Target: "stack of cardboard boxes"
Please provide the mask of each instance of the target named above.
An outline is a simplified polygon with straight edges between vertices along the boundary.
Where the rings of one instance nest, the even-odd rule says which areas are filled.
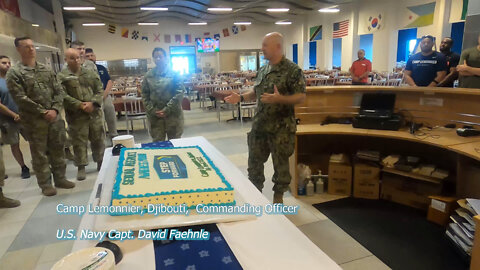
[[[359,162],[355,162],[353,169],[349,157],[343,154],[339,155],[333,155],[329,162],[328,185],[328,193],[331,194],[349,196],[352,194],[352,181],[353,183],[353,196],[357,198],[375,199],[379,199],[380,187],[380,168],[373,164]]]
[[[381,180],[381,170],[380,166],[373,162],[355,161],[352,167],[349,156],[344,154],[337,154],[331,156],[329,164],[328,193],[338,195],[351,196],[353,191],[353,197],[357,198],[376,199],[380,198],[420,209],[427,210],[430,204],[430,200],[429,196],[436,195],[440,195],[442,191],[442,185],[422,181],[388,173],[384,173]]]

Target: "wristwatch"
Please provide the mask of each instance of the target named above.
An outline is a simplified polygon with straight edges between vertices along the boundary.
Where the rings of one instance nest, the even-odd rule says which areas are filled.
[[[243,102],[244,102],[244,96],[242,95],[240,95],[240,101]]]
[[[434,79],[433,82],[435,82],[438,86],[439,82],[438,81]]]

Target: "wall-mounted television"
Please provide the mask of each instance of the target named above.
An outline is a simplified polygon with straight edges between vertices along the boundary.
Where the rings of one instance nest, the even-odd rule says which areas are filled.
[[[204,53],[219,52],[220,50],[220,43],[218,39],[208,38],[199,38],[197,39],[196,40],[197,48],[197,52],[200,53]]]

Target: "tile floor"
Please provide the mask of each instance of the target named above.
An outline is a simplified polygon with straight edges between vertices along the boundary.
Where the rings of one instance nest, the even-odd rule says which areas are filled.
[[[55,207],[60,202],[84,204],[92,190],[97,174],[95,165],[92,161],[87,168],[87,179],[81,182],[75,181],[77,185],[73,190],[58,190],[58,195],[53,197],[43,197],[38,188],[34,176],[26,180],[20,179],[20,168],[11,155],[9,147],[4,145],[3,150],[6,170],[9,177],[4,188],[5,195],[21,200],[22,205],[15,209],[0,209],[0,270],[25,269],[49,269],[58,260],[70,252],[73,245],[72,241],[56,241],[56,228],[69,228],[76,229],[80,221],[80,216],[61,217],[56,214]],[[287,216],[295,225],[329,256],[344,269],[364,269],[377,270],[390,268],[383,263],[315,208],[311,204],[337,199],[342,197],[325,194],[296,199],[287,193],[285,197],[285,204],[301,206],[298,215]],[[216,111],[206,111],[198,108],[198,103],[192,103],[192,111],[185,112],[185,131],[183,137],[203,136],[207,139],[236,165],[246,176],[248,151],[246,140],[246,135],[251,126],[251,122],[240,123],[236,121],[226,122],[225,120],[231,118],[231,112],[222,112],[222,121],[219,123]],[[274,171],[270,159],[265,165],[265,174],[267,179],[263,193],[271,201],[273,195],[271,177]],[[134,134],[136,142],[148,142],[150,139],[141,121],[136,121]],[[70,161],[67,166],[67,179],[75,179],[76,169]],[[27,144],[22,140],[21,147],[28,166],[31,159]],[[118,128],[125,129],[125,121],[119,121]]]

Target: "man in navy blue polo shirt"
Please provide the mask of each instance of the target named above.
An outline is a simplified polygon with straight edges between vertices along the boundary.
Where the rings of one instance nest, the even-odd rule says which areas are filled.
[[[110,139],[118,135],[116,124],[116,114],[112,99],[109,94],[112,88],[113,84],[107,69],[102,65],[96,64],[96,57],[96,56],[91,48],[87,48],[85,51],[85,58],[95,63],[97,67],[100,78],[102,82],[104,91],[103,98],[104,98],[103,102],[104,116],[107,123],[108,131]]]
[[[406,82],[411,86],[435,87],[445,78],[447,71],[447,62],[445,56],[437,51],[433,51],[434,39],[431,35],[423,36],[420,45],[422,51],[411,56],[408,61],[404,73]]]

